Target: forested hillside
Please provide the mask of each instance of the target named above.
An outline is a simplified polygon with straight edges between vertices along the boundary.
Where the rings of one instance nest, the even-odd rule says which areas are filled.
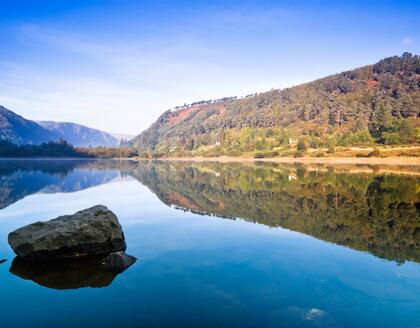
[[[240,98],[233,97],[216,100],[200,101],[189,105],[179,106],[162,114],[152,126],[132,140],[132,144],[141,151],[150,151],[163,154],[196,154],[233,155],[254,151],[271,151],[293,146],[302,149],[324,147],[383,144],[387,145],[404,144],[415,144],[419,142],[420,82],[420,56],[407,53],[402,55],[384,59],[375,64],[334,75],[294,87],[281,90],[273,90]]]

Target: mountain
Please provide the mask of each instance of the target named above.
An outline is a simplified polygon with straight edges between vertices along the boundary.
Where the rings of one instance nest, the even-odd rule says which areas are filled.
[[[234,97],[197,102],[189,105],[179,106],[165,112],[146,130],[132,140],[131,144],[141,151],[150,150],[164,154],[171,152],[188,152],[192,154],[204,154],[210,150],[227,155],[253,151],[267,151],[296,144],[298,137],[303,148],[308,147],[316,148],[329,145],[396,144],[419,143],[420,79],[420,56],[407,53],[402,55],[386,58],[375,64],[332,75],[312,82],[281,90],[273,90],[240,98]]]
[[[59,137],[52,131],[45,129],[34,121],[28,120],[19,115],[18,115],[2,106],[0,106],[0,139],[8,140],[16,144],[38,144],[59,139]]]
[[[46,121],[37,122],[26,119],[0,105],[0,139],[7,140],[17,145],[30,144],[38,144],[45,143],[49,141],[56,141],[63,139],[77,147],[100,146],[119,146],[119,140],[105,132],[74,123],[66,123]]]
[[[119,145],[119,140],[108,133],[82,125],[74,123],[64,122],[42,121],[38,121],[38,125],[39,124],[46,129],[57,135],[71,144],[78,147],[90,147],[105,146],[110,147]]]

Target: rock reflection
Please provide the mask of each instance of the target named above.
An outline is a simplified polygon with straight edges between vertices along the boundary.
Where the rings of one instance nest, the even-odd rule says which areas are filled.
[[[13,274],[23,279],[32,281],[44,287],[59,290],[63,290],[85,288],[100,288],[107,287],[111,284],[118,274],[122,273],[125,270],[112,270],[106,267],[102,264],[103,258],[91,258],[40,263],[36,263],[26,262],[17,257],[13,261],[9,271]]]

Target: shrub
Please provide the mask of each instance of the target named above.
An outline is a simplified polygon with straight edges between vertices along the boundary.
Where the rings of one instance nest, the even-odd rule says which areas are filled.
[[[374,157],[379,157],[380,155],[380,149],[378,147],[374,147],[374,148],[371,154],[370,155]]]
[[[307,149],[304,138],[300,138],[298,141],[297,145],[296,147],[297,151],[302,152],[306,150]]]
[[[370,153],[368,154],[362,153],[358,153],[354,156],[360,158],[370,157]]]
[[[330,136],[328,139],[327,143],[328,147],[328,153],[335,153],[336,139],[335,140],[334,136]]]
[[[254,153],[254,158],[266,158],[275,157],[279,155],[279,152],[277,151],[259,151]]]
[[[161,152],[155,152],[153,153],[152,154],[152,158],[161,158],[165,157],[165,153]]]
[[[289,157],[294,156],[295,152],[296,151],[291,150],[285,151],[284,151],[278,154],[282,157]]]
[[[238,150],[230,149],[226,151],[226,155],[229,156],[233,156],[233,157],[242,155],[242,152]]]
[[[318,144],[316,140],[312,138],[310,141],[310,148],[317,149],[318,149]]]
[[[295,159],[296,158],[300,158],[304,156],[304,153],[300,151],[296,151],[294,154]]]

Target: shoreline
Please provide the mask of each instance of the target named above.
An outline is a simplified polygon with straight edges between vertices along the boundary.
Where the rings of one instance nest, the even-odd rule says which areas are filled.
[[[257,158],[244,156],[240,157],[231,157],[227,156],[213,157],[190,156],[188,157],[175,157],[149,158],[110,158],[88,157],[0,157],[0,161],[33,160],[107,160],[130,161],[174,161],[197,162],[219,162],[223,163],[236,162],[245,162],[249,163],[256,162],[289,163],[325,164],[340,165],[356,164],[367,165],[378,165],[401,166],[420,166],[420,157],[397,156],[389,157],[319,157],[300,157],[302,158],[287,157]]]
[[[405,166],[420,166],[420,158],[416,157],[383,157],[385,158],[377,157],[323,157],[319,158],[311,157],[304,157],[300,158],[288,157],[263,158],[243,157],[232,157],[222,156],[220,157],[171,157],[155,159],[156,160],[173,161],[210,162],[221,162],[225,163],[232,162],[262,162],[285,163],[297,163],[320,164],[327,164],[340,165],[353,164],[376,165]]]

